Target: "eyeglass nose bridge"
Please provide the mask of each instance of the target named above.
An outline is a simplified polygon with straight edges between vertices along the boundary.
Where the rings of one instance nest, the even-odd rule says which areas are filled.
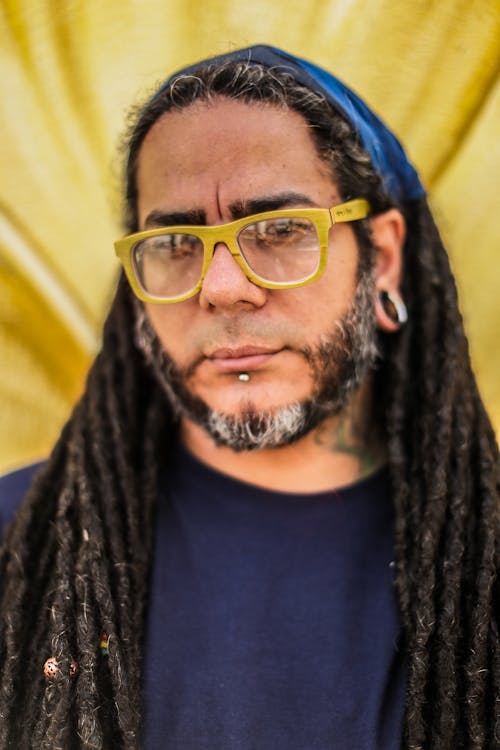
[[[214,258],[216,250],[218,245],[222,245],[227,249],[234,260],[247,279],[255,284],[258,278],[249,266],[240,249],[237,243],[236,237],[229,237],[225,232],[223,238],[219,237],[204,239],[204,262],[199,283],[199,288],[201,289],[207,273]]]

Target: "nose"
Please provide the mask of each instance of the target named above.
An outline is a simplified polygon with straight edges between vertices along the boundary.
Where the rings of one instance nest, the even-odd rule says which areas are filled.
[[[203,281],[199,297],[199,303],[203,309],[232,307],[236,305],[261,307],[265,303],[267,296],[267,290],[252,283],[247,277],[236,261],[228,247],[223,243],[216,243],[213,256]]]

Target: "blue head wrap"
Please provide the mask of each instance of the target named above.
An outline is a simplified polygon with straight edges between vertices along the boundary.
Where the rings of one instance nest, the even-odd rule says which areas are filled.
[[[326,99],[352,126],[359,136],[360,142],[370,157],[374,167],[383,180],[384,187],[397,203],[415,200],[425,195],[425,190],[415,169],[408,159],[402,146],[395,136],[386,126],[354,92],[327,71],[309,62],[276,48],[264,45],[257,45],[205,60],[176,72],[162,86],[160,91],[165,90],[177,77],[193,73],[201,67],[214,63],[222,63],[228,61],[256,63],[289,73],[299,82],[311,90],[323,95]]]

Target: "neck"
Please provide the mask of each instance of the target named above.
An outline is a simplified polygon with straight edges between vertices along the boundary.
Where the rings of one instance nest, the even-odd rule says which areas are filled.
[[[372,413],[371,387],[368,382],[357,393],[344,411],[323,421],[320,425],[295,443],[280,447],[236,453],[229,448],[215,445],[212,440],[202,428],[187,419],[181,422],[181,439],[184,445],[195,457],[215,469],[246,482],[278,491],[291,492],[321,492],[348,485],[371,474],[383,465],[386,459],[385,448]]]

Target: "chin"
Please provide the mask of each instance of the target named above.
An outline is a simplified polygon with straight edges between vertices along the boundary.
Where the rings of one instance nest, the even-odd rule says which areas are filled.
[[[209,410],[203,415],[198,415],[197,422],[207,433],[216,445],[228,447],[236,452],[283,447],[297,441],[313,428],[317,422],[310,421],[310,412],[306,403],[295,403],[270,411],[256,409],[254,404],[248,403],[246,409],[235,415]]]
[[[209,410],[233,419],[238,419],[250,414],[265,414],[271,416],[294,404],[299,404],[307,401],[313,397],[313,389],[301,389],[283,388],[277,383],[267,383],[263,385],[255,383],[242,383],[237,381],[229,386],[218,387],[215,392],[211,389],[188,389],[191,402],[203,403]],[[183,402],[187,401],[184,394]]]

